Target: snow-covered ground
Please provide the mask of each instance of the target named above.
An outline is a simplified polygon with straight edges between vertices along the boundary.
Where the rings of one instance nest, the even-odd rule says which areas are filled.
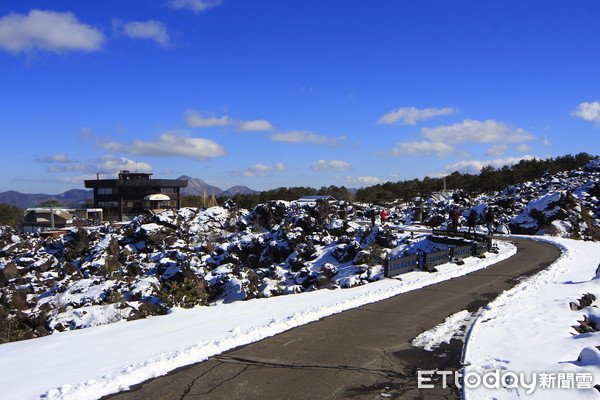
[[[438,267],[437,274],[417,271],[402,275],[399,279],[386,279],[346,289],[312,291],[295,294],[227,303],[216,302],[212,306],[189,309],[174,308],[168,315],[56,333],[39,338],[0,345],[0,383],[2,399],[92,399],[123,390],[134,384],[166,373],[176,368],[206,359],[229,349],[261,339],[326,316],[459,276],[495,263],[516,253],[515,247],[500,241],[500,254],[489,254],[486,259],[469,258],[464,265],[446,264]],[[600,297],[600,279],[595,275],[600,262],[600,243],[539,236],[530,238],[556,243],[563,251],[562,256],[546,270],[521,282],[474,315],[464,311],[451,316],[442,324],[416,338],[413,344],[428,348],[454,337],[459,327],[469,326],[464,356],[463,393],[467,400],[528,398],[541,399],[586,399],[600,396],[594,386],[600,383],[600,331],[600,312],[594,303],[575,312],[570,303],[578,304],[583,295],[590,293]],[[575,328],[585,316],[588,333],[578,333]],[[515,378],[500,385],[499,378]]]
[[[192,309],[175,308],[167,315],[132,321],[125,321],[79,330],[61,332],[40,338],[0,345],[0,385],[3,399],[92,399],[123,390],[134,384],[166,373],[176,368],[204,360],[223,351],[267,337],[326,316],[459,276],[483,268],[515,254],[516,247],[500,241],[500,254],[487,254],[487,259],[467,258],[464,265],[446,264],[437,267],[438,272],[432,273],[417,271],[402,275],[401,279],[387,279],[348,289],[322,290],[269,298],[255,299]]]
[[[600,311],[595,305],[598,301],[578,311],[572,311],[570,301],[578,304],[581,297],[588,292],[600,298],[600,279],[595,275],[600,262],[600,243],[546,237],[537,239],[554,243],[564,250],[559,260],[542,272],[521,282],[511,290],[505,292],[483,309],[472,327],[465,351],[464,361],[467,365],[463,372],[470,383],[465,384],[464,393],[467,400],[492,399],[597,399],[600,395],[594,386],[600,383],[600,352],[596,346],[600,345],[600,332],[578,333],[573,327],[587,315],[590,326],[600,328]],[[508,378],[509,385],[494,385],[498,377]],[[488,384],[477,384],[477,377],[484,377],[487,373]]]

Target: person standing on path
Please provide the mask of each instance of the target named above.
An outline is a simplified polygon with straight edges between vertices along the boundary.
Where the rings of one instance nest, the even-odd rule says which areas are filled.
[[[471,232],[471,228],[473,231],[473,233],[476,233],[476,229],[478,217],[476,210],[473,207],[470,211],[467,222],[468,228],[468,232]]]
[[[450,212],[451,228],[451,230],[456,231],[458,230],[458,225],[459,221],[460,213],[458,206],[453,206],[453,207]]]
[[[493,234],[494,228],[495,216],[492,207],[488,207],[488,208],[485,215],[485,220],[487,227],[489,236]]]

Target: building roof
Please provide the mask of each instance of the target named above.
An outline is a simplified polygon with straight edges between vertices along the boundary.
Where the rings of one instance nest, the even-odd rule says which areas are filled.
[[[305,196],[295,201],[297,202],[304,203],[308,203],[315,202],[320,199],[323,199],[329,201],[335,200],[330,196],[328,195],[317,195],[315,196]]]
[[[435,201],[443,201],[448,199],[452,197],[453,191],[451,190],[441,190],[443,191],[433,192],[430,197]]]
[[[164,194],[159,194],[152,194],[144,197],[144,200],[157,201],[166,201],[170,200],[170,197]]]
[[[84,183],[86,188],[97,188],[120,187],[176,187],[183,188],[188,186],[188,180],[170,179],[153,179],[137,178],[135,179],[107,179],[85,180]]]

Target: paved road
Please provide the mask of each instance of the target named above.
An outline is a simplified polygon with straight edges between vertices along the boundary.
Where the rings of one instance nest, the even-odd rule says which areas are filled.
[[[442,389],[439,384],[433,389],[417,389],[416,369],[457,370],[460,366],[461,342],[454,340],[448,345],[434,353],[412,347],[409,342],[423,331],[431,328],[452,314],[465,309],[474,311],[514,285],[522,276],[533,274],[548,266],[560,255],[560,251],[550,244],[517,238],[518,254],[487,269],[325,318],[316,322],[295,328],[275,336],[221,354],[201,363],[181,368],[163,377],[157,378],[132,387],[130,391],[107,397],[111,399],[287,399],[381,399],[385,398],[408,399],[455,399],[460,397],[456,388]]]

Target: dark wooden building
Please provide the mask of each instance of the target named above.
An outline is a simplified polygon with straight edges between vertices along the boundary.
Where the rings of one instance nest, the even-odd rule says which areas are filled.
[[[116,179],[107,179],[85,180],[85,187],[94,189],[94,207],[102,208],[104,212],[104,218],[110,220],[122,220],[129,216],[136,216],[157,209],[181,208],[180,189],[188,186],[188,180],[164,179],[152,179],[150,173],[132,173],[128,171],[121,171]]]

